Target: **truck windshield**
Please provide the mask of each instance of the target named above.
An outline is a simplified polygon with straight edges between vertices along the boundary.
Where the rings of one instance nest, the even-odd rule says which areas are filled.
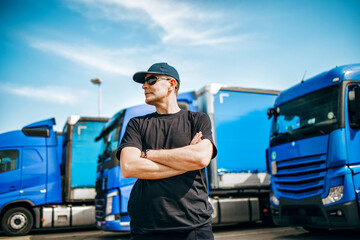
[[[100,155],[102,160],[104,160],[109,157],[111,153],[117,149],[119,142],[120,133],[122,125],[124,118],[124,111],[122,111],[118,113],[111,119],[110,118],[109,125],[106,129],[104,129],[100,136],[101,136],[102,141],[100,151]]]
[[[278,106],[276,110],[277,113],[273,119],[273,122],[270,135],[270,145],[272,146],[292,141],[326,134],[339,127],[339,86],[332,86],[303,96]]]

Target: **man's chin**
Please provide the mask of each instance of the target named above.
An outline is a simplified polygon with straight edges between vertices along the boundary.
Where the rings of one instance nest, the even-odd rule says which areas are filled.
[[[146,98],[145,101],[145,103],[150,105],[154,105],[155,101],[155,100],[150,98]]]

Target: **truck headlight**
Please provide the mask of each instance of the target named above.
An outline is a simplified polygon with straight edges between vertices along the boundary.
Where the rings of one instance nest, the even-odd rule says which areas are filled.
[[[106,215],[110,214],[112,211],[113,201],[113,197],[117,196],[119,195],[118,191],[114,191],[116,192],[111,192],[111,193],[107,195],[106,211]]]
[[[106,221],[115,221],[115,215],[110,215],[106,217],[105,220]]]
[[[342,185],[339,186],[331,187],[329,191],[329,192],[328,196],[322,199],[323,205],[325,205],[339,201],[343,196],[343,194],[344,186]]]
[[[279,199],[275,196],[273,192],[270,193],[270,198],[273,204],[277,206],[279,206]]]

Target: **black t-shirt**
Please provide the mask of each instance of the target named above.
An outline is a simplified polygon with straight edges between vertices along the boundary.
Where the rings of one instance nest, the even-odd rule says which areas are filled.
[[[207,185],[207,181],[205,169],[201,169],[187,172],[183,174],[168,178],[156,180],[150,180],[138,179],[133,187],[128,204],[128,210],[131,221],[131,231],[140,234],[153,232],[170,231],[186,231],[207,223],[211,221],[211,214],[213,210],[208,200]],[[202,139],[209,139],[213,144],[210,118],[205,113],[186,111],[182,110],[174,114],[162,114],[154,113],[139,117],[132,118],[129,122],[126,131],[119,148],[118,153],[125,147],[136,147],[143,151],[147,149],[170,149],[182,147],[189,145],[193,137],[197,132],[201,131],[203,135]],[[213,157],[216,156],[217,150],[214,144],[213,145]]]

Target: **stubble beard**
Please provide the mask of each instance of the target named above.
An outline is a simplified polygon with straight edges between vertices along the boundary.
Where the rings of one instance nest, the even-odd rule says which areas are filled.
[[[155,105],[156,101],[156,97],[152,95],[149,97],[145,97],[145,103],[149,105]]]

